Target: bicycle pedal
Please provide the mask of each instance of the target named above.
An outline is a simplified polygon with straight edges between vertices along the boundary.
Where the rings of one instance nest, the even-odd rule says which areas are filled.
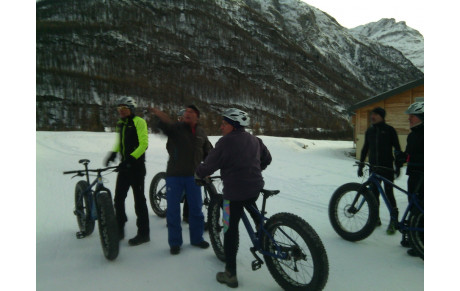
[[[76,232],[76,237],[77,239],[81,239],[86,237],[86,233],[81,231],[80,232]]]
[[[264,262],[258,261],[260,260],[256,260],[252,262],[251,267],[252,265],[252,270],[255,271],[261,268],[261,267],[263,263]]]

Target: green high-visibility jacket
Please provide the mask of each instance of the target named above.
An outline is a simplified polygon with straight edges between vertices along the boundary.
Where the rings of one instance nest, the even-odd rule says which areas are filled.
[[[132,115],[126,118],[118,120],[116,128],[117,136],[116,142],[113,148],[113,152],[119,152],[122,157],[122,161],[126,160],[127,156],[130,155],[140,162],[145,162],[145,152],[148,147],[148,133],[147,124],[145,120],[138,116]]]

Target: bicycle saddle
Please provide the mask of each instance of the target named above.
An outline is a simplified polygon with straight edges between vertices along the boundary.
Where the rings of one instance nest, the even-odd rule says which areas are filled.
[[[91,161],[87,159],[82,159],[78,161],[80,162],[79,163],[87,164]]]
[[[280,193],[280,190],[269,190],[263,189],[262,188],[261,193],[268,198],[269,197],[277,194]]]

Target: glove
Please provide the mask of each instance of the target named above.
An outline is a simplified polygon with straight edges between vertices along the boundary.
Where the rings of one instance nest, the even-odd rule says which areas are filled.
[[[199,186],[203,186],[209,183],[211,183],[210,179],[208,178],[210,177],[206,177],[202,179],[195,173],[194,177],[195,179],[195,183]]]
[[[132,168],[134,165],[136,161],[136,160],[133,156],[129,155],[128,155],[126,159],[119,164],[119,168],[122,170],[126,170]]]
[[[109,152],[105,158],[104,163],[105,166],[107,167],[109,164],[111,162],[115,161],[115,160],[117,156],[117,152]]]
[[[400,167],[396,167],[395,172],[395,176],[397,179],[400,175]]]
[[[361,165],[359,165],[357,173],[358,177],[362,177],[363,175],[363,166]]]

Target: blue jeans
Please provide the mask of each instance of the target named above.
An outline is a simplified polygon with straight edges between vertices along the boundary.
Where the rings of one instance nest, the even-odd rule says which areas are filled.
[[[185,189],[187,201],[189,208],[189,222],[190,240],[191,244],[198,244],[203,241],[204,221],[204,216],[202,212],[202,205],[203,205],[200,186],[196,185],[195,181],[193,176],[166,176],[167,202],[167,214],[168,236],[168,242],[170,247],[177,246],[182,246],[183,242],[182,235],[180,208],[180,201]]]

